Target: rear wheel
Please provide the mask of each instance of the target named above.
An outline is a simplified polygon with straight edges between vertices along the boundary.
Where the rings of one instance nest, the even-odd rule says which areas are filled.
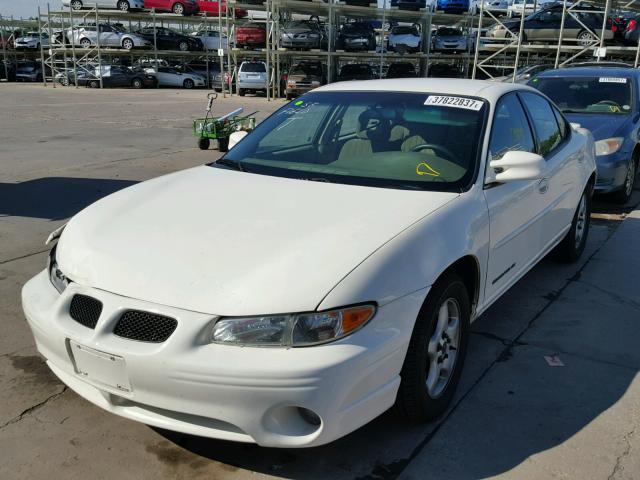
[[[185,52],[189,50],[189,46],[187,42],[185,41],[181,41],[183,42],[180,42],[178,47],[180,51],[181,51]]]
[[[447,409],[452,399],[459,381],[466,354],[471,311],[470,307],[469,294],[461,278],[456,273],[448,273],[438,280],[429,293],[416,321],[401,374],[401,381],[395,405],[400,414],[413,422],[424,422],[437,418]]]
[[[210,143],[211,143],[209,138],[202,138],[198,139],[198,145],[199,149],[204,150],[208,150],[210,147]]]
[[[99,81],[95,80],[93,80],[89,82],[89,87],[92,88],[99,88],[100,84]]]
[[[87,49],[91,47],[91,42],[89,39],[85,38],[82,38],[80,42],[80,46],[85,49]]]
[[[175,3],[172,8],[173,13],[180,15],[184,15],[185,13],[185,9],[183,4],[181,3]]]
[[[70,5],[73,10],[81,10],[83,6],[82,1],[78,0],[73,0],[70,4]]]
[[[577,261],[584,251],[589,230],[591,209],[592,187],[590,183],[585,189],[581,197],[570,228],[565,237],[558,246],[555,251],[555,256],[558,260],[570,263]]]
[[[578,43],[578,45],[584,47],[592,45],[596,39],[596,38],[591,32],[584,30],[579,33],[577,37]]]
[[[637,175],[637,170],[638,162],[636,159],[632,159],[629,163],[625,180],[623,188],[612,195],[612,200],[616,203],[621,204],[625,204],[630,201],[633,191]]]
[[[135,89],[142,89],[143,87],[143,82],[140,78],[137,78],[133,79],[131,86]]]
[[[130,5],[128,1],[126,0],[125,0],[118,1],[117,6],[117,7],[120,11],[127,12],[130,10]]]
[[[122,47],[127,50],[131,50],[134,48],[134,44],[133,40],[129,38],[125,38],[122,42]]]
[[[245,89],[239,88],[238,91],[238,95],[241,96],[245,96],[246,93]]]
[[[193,80],[191,79],[185,79],[183,85],[185,89],[190,89],[194,88],[195,84]]]

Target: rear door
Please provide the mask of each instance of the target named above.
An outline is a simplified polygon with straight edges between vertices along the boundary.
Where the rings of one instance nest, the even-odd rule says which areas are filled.
[[[485,288],[485,294],[487,301],[491,302],[505,291],[513,281],[526,271],[539,255],[541,246],[541,233],[543,226],[543,213],[544,207],[539,190],[539,180],[524,180],[501,183],[494,182],[486,185],[484,191],[490,218],[490,250]],[[495,110],[490,139],[488,165],[489,161],[502,158],[506,152],[513,150],[535,152],[536,148],[533,132],[521,102],[516,93],[512,92],[501,98]]]

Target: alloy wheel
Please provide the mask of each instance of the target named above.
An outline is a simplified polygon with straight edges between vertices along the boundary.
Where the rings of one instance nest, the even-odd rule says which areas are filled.
[[[578,37],[578,44],[581,46],[585,47],[590,45],[595,41],[595,37],[589,32],[585,31],[585,32],[580,33]]]
[[[81,10],[83,5],[82,6],[82,2],[79,0],[75,0],[71,2],[71,8],[74,10]]]
[[[91,47],[91,43],[90,40],[86,39],[82,39],[80,43],[81,47],[87,49]]]
[[[634,187],[636,172],[636,163],[632,160],[627,171],[627,175],[625,181],[625,195],[630,196]]]
[[[133,41],[130,39],[127,39],[123,40],[123,48],[127,50],[131,50],[133,47]]]
[[[587,223],[587,201],[586,197],[587,193],[586,192],[582,195],[578,209],[575,228],[574,239],[575,248],[579,248],[583,240],[585,234]]]
[[[461,319],[460,307],[456,299],[449,298],[442,303],[438,312],[438,317],[435,330],[428,343],[428,360],[426,382],[427,392],[431,398],[436,399],[442,395],[448,385],[455,368],[460,341]]]
[[[189,49],[188,44],[185,42],[181,42],[179,45],[179,50],[182,51],[188,51]]]
[[[175,14],[182,15],[184,14],[184,6],[180,3],[176,3],[173,7],[173,9],[172,9]]]
[[[130,8],[128,1],[119,1],[117,5],[119,10],[123,11],[124,12],[128,12]]]

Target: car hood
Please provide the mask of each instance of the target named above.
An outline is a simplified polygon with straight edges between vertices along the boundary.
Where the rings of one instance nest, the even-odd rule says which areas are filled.
[[[306,28],[283,28],[282,31],[283,34],[308,34],[315,33],[313,30]]]
[[[565,115],[570,122],[579,124],[583,127],[591,131],[595,141],[615,137],[626,136],[629,125],[632,123],[632,114],[627,115],[599,114],[586,114],[566,113]]]
[[[373,252],[410,225],[457,197],[456,193],[389,189],[315,182],[253,174],[202,166],[151,180],[120,191],[95,203],[71,219],[57,246],[58,263],[67,276],[77,283],[129,297],[194,311],[223,315],[265,314],[314,310],[328,292]]]

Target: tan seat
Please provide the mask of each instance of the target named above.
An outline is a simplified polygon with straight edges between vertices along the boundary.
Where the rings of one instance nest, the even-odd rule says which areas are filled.
[[[358,137],[347,141],[343,146],[338,157],[338,161],[350,158],[365,158],[373,153],[372,144],[370,140],[366,136],[366,132],[358,132]],[[361,138],[360,133],[364,134]]]
[[[404,152],[408,152],[417,146],[422,144],[426,144],[428,142],[419,135],[413,135],[404,140],[401,146],[401,150]]]

